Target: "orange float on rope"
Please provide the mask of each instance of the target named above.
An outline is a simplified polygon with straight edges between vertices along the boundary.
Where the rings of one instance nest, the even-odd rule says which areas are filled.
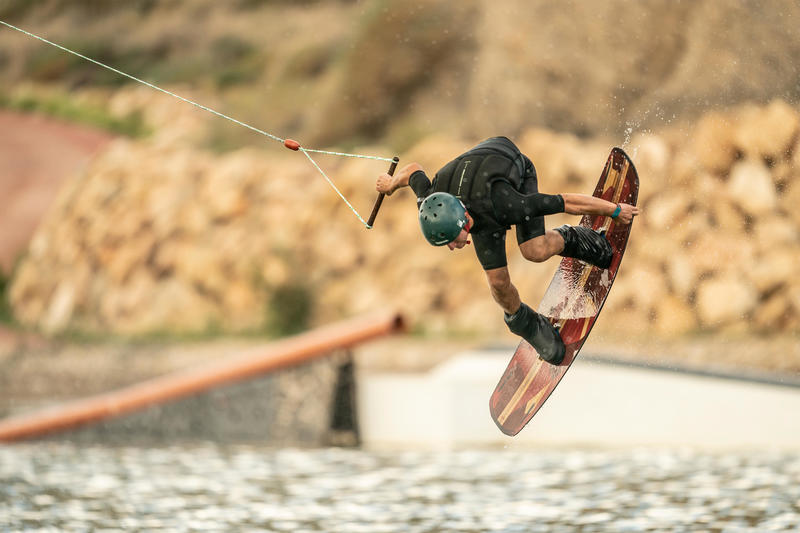
[[[283,145],[284,143],[284,146],[294,151],[298,151],[300,147],[301,146],[299,142],[292,139],[285,139]]]

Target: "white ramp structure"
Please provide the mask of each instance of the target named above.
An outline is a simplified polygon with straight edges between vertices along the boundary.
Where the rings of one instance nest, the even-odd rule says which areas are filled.
[[[507,363],[509,354],[503,350],[461,353],[425,374],[363,374],[359,375],[358,412],[362,441],[366,447],[409,447],[439,449],[491,446],[688,446],[719,450],[742,449],[800,450],[800,376],[790,376],[782,380],[723,375],[635,365],[586,356],[578,359],[542,409],[521,433],[512,438],[502,434],[489,416],[488,400]]]

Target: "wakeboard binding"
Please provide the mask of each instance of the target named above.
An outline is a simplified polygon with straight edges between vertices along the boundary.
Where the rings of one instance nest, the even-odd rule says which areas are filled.
[[[511,332],[525,339],[537,352],[542,359],[554,365],[558,365],[563,361],[565,352],[565,345],[557,328],[552,325],[548,319],[536,312],[523,302],[518,311],[512,315],[505,314],[505,321]]]
[[[560,255],[581,260],[603,269],[609,268],[613,257],[613,250],[605,235],[605,232],[597,231],[591,228],[580,226],[563,225],[554,229],[563,237],[565,244],[564,249]]]

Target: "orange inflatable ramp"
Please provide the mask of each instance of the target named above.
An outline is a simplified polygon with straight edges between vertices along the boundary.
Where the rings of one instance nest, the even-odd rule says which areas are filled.
[[[71,402],[39,411],[10,417],[0,421],[0,443],[33,438],[93,423],[187,396],[216,387],[258,376],[329,354],[333,351],[351,347],[363,342],[405,330],[402,316],[395,312],[382,315],[371,315],[324,327],[278,341],[258,350],[254,350],[193,369],[172,373],[115,391]]]

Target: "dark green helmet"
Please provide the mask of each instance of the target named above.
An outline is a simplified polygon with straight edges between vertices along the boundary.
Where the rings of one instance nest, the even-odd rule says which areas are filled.
[[[419,220],[423,234],[428,241],[435,246],[445,245],[455,240],[467,223],[466,209],[460,200],[450,194],[442,192],[437,192],[425,198],[420,207],[419,214]]]

